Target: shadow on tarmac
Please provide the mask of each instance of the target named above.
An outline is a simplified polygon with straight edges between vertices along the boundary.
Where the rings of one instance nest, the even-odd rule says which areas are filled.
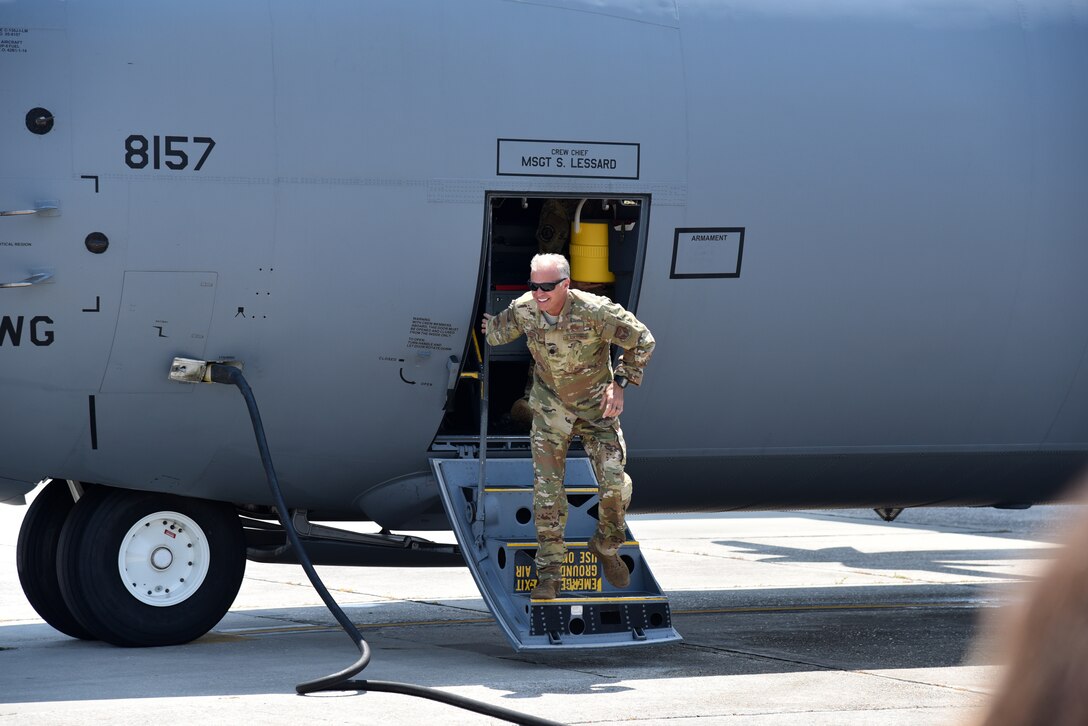
[[[485,685],[509,699],[535,698],[547,693],[612,693],[628,690],[623,681],[836,670],[859,671],[950,667],[963,664],[978,633],[980,586],[885,586],[810,588],[801,590],[687,591],[674,594],[674,623],[686,639],[683,643],[623,649],[514,653],[494,621],[455,621],[438,624],[396,624],[366,627],[364,634],[374,650],[374,660],[363,677],[411,682],[441,689]],[[347,637],[331,626],[324,608],[292,608],[289,619],[277,609],[235,611],[235,615],[276,618],[283,628],[254,634],[214,632],[187,645],[133,650],[71,639],[43,624],[0,626],[0,643],[12,648],[0,652],[0,702],[15,703],[79,700],[292,693],[294,683],[343,668],[354,659],[354,649]],[[399,608],[404,603],[389,603],[376,610]]]
[[[1005,580],[1009,578],[1008,572],[1001,568],[1002,564],[1012,561],[1051,559],[1056,552],[1050,548],[1030,549],[1019,548],[970,550],[960,549],[926,551],[864,552],[852,547],[832,547],[819,549],[793,548],[767,544],[755,544],[744,541],[719,540],[712,543],[725,547],[739,554],[759,556],[761,562],[771,563],[838,564],[853,570],[864,571],[915,572],[921,571],[958,577],[981,577]]]

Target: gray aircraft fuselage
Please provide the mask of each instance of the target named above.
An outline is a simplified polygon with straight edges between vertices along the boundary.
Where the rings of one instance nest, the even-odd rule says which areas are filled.
[[[456,453],[436,443],[450,386],[472,363],[470,339],[494,233],[489,204],[556,197],[639,201],[642,218],[631,305],[659,341],[642,387],[629,389],[623,420],[638,511],[859,505],[1022,504],[1051,499],[1088,458],[1088,125],[1088,4],[952,1],[943,3],[758,1],[296,3],[255,0],[225,3],[21,2],[0,4],[0,211],[38,212],[0,218],[0,284],[51,277],[0,291],[0,498],[16,500],[45,476],[258,505],[270,502],[244,404],[227,386],[185,386],[166,379],[172,359],[241,360],[257,396],[287,500],[327,517],[423,525],[435,500],[427,459]]]

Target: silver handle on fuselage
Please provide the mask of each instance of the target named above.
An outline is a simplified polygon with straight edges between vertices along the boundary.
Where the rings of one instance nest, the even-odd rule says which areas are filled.
[[[58,202],[48,201],[46,202],[37,202],[35,209],[18,210],[4,211],[0,211],[0,217],[11,216],[36,215],[49,216],[59,211],[59,206]]]
[[[20,281],[7,283],[0,283],[0,288],[18,288],[31,286],[51,282],[54,274],[53,272],[41,272],[33,274],[25,279]]]

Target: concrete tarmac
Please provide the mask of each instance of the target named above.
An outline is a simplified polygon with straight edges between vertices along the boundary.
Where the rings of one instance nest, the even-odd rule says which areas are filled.
[[[783,726],[969,724],[996,681],[989,617],[1054,556],[1055,531],[1064,520],[1088,514],[1074,505],[1015,511],[956,509],[907,510],[895,523],[883,523],[869,510],[632,517],[630,525],[670,602],[683,643],[602,651],[516,654],[488,613],[466,568],[319,568],[325,582],[366,636],[375,654],[363,677],[420,684],[571,724]],[[249,564],[243,588],[228,616],[207,636],[179,648],[124,649],[64,636],[39,620],[21,593],[15,566],[15,545],[24,507],[0,506],[0,722],[25,724],[112,723],[219,723],[488,724],[500,721],[435,702],[384,693],[296,696],[294,684],[342,669],[355,661],[356,650],[325,609],[298,566]],[[451,542],[449,533],[419,533]]]

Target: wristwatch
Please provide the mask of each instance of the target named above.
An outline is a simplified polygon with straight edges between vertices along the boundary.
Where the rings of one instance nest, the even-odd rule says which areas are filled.
[[[615,376],[614,381],[619,387],[624,389],[628,386],[628,381],[627,377],[623,376]]]

